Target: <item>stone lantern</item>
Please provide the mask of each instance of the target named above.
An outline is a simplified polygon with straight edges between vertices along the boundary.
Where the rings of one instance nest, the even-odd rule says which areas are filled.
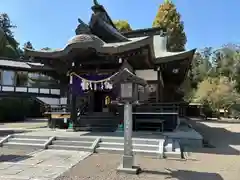
[[[121,86],[120,93],[120,101],[124,106],[124,153],[122,161],[122,163],[118,169],[117,170],[121,172],[136,174],[139,172],[140,168],[133,165],[134,163],[134,159],[132,149],[133,151],[132,144],[132,105],[138,100],[137,89],[138,91],[137,85],[145,86],[147,85],[146,81],[133,74],[133,73],[126,68],[122,70],[121,70],[118,74],[110,79],[111,83],[120,83],[120,88]]]

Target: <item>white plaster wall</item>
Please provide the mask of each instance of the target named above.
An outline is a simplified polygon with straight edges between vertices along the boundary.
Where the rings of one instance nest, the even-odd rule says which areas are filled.
[[[152,70],[154,69],[149,69],[147,70],[136,70],[135,72],[138,77],[139,75],[139,77],[144,79],[148,81],[153,80],[157,80],[157,71]]]
[[[15,84],[15,73],[16,72],[12,71],[3,70],[2,73],[2,78],[1,76],[2,80],[2,85],[10,85],[14,86]]]

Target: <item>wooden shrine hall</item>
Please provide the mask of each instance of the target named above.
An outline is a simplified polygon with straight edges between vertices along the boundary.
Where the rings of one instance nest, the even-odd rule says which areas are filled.
[[[71,119],[73,122],[75,130],[88,130],[115,131],[122,121],[123,117],[122,108],[118,105],[110,102],[116,102],[119,98],[119,84],[111,84],[110,79],[125,68],[134,75],[145,80],[148,84],[148,98],[141,102],[142,103],[134,108],[134,130],[152,130],[171,131],[178,127],[179,121],[180,105],[183,101],[184,94],[180,87],[184,81],[192,61],[196,49],[180,52],[168,52],[166,47],[167,39],[164,32],[159,28],[140,29],[125,33],[119,32],[113,23],[109,15],[103,6],[94,1],[92,8],[92,15],[88,25],[79,19],[79,24],[76,29],[76,35],[67,42],[64,48],[50,51],[26,49],[26,55],[34,62],[43,64],[56,72],[54,79],[58,80],[61,87],[61,98],[65,98],[71,113]],[[138,93],[143,92],[139,86]]]

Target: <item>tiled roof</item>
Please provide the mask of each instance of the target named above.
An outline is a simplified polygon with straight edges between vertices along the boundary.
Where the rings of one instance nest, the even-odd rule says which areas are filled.
[[[5,67],[20,68],[24,69],[39,68],[49,68],[50,70],[50,67],[46,67],[45,65],[40,63],[26,62],[16,61],[10,60],[0,59],[0,67]]]

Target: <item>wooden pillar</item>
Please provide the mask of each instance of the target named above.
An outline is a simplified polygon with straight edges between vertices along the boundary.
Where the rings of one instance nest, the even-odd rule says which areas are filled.
[[[76,130],[77,122],[77,112],[76,101],[76,97],[75,93],[71,93],[71,100],[70,98],[71,104],[71,113],[70,117],[73,123],[73,130],[75,131]]]
[[[162,85],[164,85],[163,82],[162,75],[160,67],[158,67],[157,70],[157,102],[163,102],[163,90],[164,86]]]
[[[70,109],[71,115],[70,113],[70,118],[73,124],[73,130],[76,131],[77,119],[77,106],[76,108],[77,102],[76,104],[77,97],[76,93],[73,92],[73,77],[74,76],[70,75],[70,83],[69,81],[70,87]],[[72,65],[72,69],[75,70],[75,64],[73,61]]]
[[[94,98],[95,94],[93,90],[89,90],[89,94],[88,103],[89,109],[88,107],[89,111],[90,112],[94,112],[94,102],[95,104],[94,100],[95,96]]]

